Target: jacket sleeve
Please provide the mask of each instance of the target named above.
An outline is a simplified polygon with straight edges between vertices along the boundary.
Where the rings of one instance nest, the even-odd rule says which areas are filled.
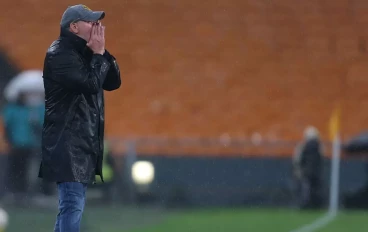
[[[52,75],[54,80],[58,82],[66,88],[72,91],[94,94],[98,93],[101,89],[106,77],[109,70],[110,64],[102,55],[94,54],[91,61],[89,65],[89,70],[85,65],[82,60],[75,52],[71,51],[66,51],[54,55],[51,59]]]
[[[110,68],[108,72],[105,80],[103,84],[103,89],[107,91],[112,91],[117,89],[121,86],[121,82],[120,71],[119,67],[114,56],[112,56],[106,49],[105,52],[103,56],[107,59],[110,64]]]

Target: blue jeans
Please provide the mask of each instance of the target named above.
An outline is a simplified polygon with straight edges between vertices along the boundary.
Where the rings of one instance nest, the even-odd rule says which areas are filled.
[[[57,184],[58,188],[59,200],[59,213],[58,213],[55,225],[54,232],[80,232],[80,224],[84,208],[85,203],[85,199],[87,184],[76,182],[62,182]]]

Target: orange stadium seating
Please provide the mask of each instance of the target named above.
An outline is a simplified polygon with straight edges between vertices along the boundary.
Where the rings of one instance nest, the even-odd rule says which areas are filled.
[[[114,0],[106,1],[88,0],[83,3],[94,9],[102,9],[107,12],[105,21],[107,47],[117,58],[121,67],[123,82],[122,88],[116,92],[106,93],[106,133],[110,136],[218,137],[226,133],[233,137],[248,137],[257,132],[268,138],[276,138],[282,140],[299,140],[306,125],[314,125],[320,129],[323,137],[328,140],[328,122],[335,105],[340,103],[342,108],[342,135],[346,138],[362,131],[368,123],[368,90],[368,67],[367,48],[368,2],[359,0],[311,0],[307,1],[283,0],[212,0],[198,1],[146,0],[124,1]],[[2,12],[0,27],[4,29],[0,37],[0,46],[4,47],[10,57],[23,68],[42,68],[45,50],[58,35],[60,17],[67,5],[75,2],[70,0],[49,2],[34,0],[0,1],[0,9],[7,9]]]

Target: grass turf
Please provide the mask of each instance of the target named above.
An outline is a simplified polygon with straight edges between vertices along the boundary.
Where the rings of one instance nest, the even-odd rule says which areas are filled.
[[[288,232],[314,220],[323,215],[323,211],[309,211],[301,212],[285,209],[214,209],[200,210],[168,211],[157,209],[152,209],[96,207],[87,207],[86,211],[83,218],[83,226],[82,231],[95,232],[173,232],[202,232],[206,231],[223,232],[242,232],[246,231],[259,232]],[[30,231],[47,232],[52,231],[56,213],[55,211],[44,211],[28,209],[9,209],[10,221],[10,225],[6,232]],[[366,231],[368,226],[368,212],[364,211],[342,211],[335,220],[317,232],[345,232],[349,231],[360,232]]]

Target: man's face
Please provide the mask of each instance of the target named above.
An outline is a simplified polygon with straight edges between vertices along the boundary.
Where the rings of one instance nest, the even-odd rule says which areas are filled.
[[[99,21],[97,22],[77,21],[79,22],[72,23],[70,26],[70,30],[77,35],[88,42],[90,38],[91,34],[92,28],[95,23],[99,23]]]

